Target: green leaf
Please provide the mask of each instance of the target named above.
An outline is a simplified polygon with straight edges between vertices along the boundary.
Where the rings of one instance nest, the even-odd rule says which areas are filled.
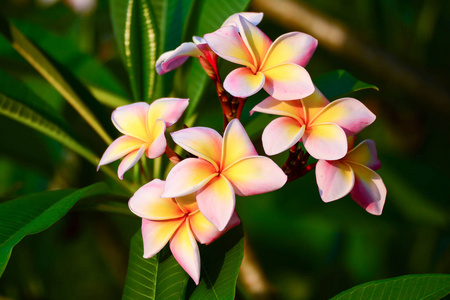
[[[218,29],[228,17],[235,13],[245,11],[251,0],[204,0],[202,1],[195,1],[194,6],[188,20],[189,27],[186,31],[185,39],[191,39],[193,35],[202,36],[207,33],[213,32]],[[194,61],[188,75],[187,86],[187,95],[190,100],[190,103],[186,113],[186,118],[189,118],[195,111],[205,91],[208,84],[211,81],[202,68],[198,61]]]
[[[166,247],[158,254],[148,259],[143,259],[143,243],[141,229],[134,236],[131,241],[130,253],[127,274],[123,296],[123,299],[131,299],[135,300],[146,299],[181,299],[184,295],[186,285],[189,279],[188,275],[182,268],[170,253],[170,249]]]
[[[383,280],[373,281],[359,285],[341,293],[331,299],[337,300],[368,299],[366,300],[385,299],[397,300],[407,299],[412,300],[425,299],[429,300],[436,299],[441,299],[450,293],[450,275],[444,274],[423,274],[419,275],[407,275]]]
[[[338,97],[353,92],[365,89],[374,89],[378,91],[378,87],[361,81],[356,79],[350,74],[344,70],[336,70],[319,76],[313,80],[318,89],[322,92],[327,99],[337,98]]]
[[[79,190],[70,189],[70,190],[47,191],[26,196],[5,202],[0,205],[0,276],[3,274],[11,254],[13,247],[18,243],[27,235],[38,233],[46,229],[63,217],[72,207],[80,199],[100,194],[105,194],[109,192],[108,187],[102,183],[98,183]]]
[[[244,253],[244,242],[242,225],[239,225],[228,232],[217,240],[208,246],[200,245],[201,265],[201,275],[198,287],[191,281],[187,293],[191,299],[234,299],[237,278]]]
[[[151,5],[150,0],[110,0],[110,6],[112,22],[120,53],[127,69],[135,101],[150,101],[153,97],[156,74],[155,65],[157,57],[157,35],[158,33],[155,16]]]
[[[0,15],[0,33],[7,39],[14,49],[18,52],[61,94],[100,136],[108,145],[113,141],[97,118],[101,118],[103,125],[109,124],[109,121],[98,103],[81,83],[76,80],[70,72],[61,66],[43,51],[37,47],[29,40],[12,24]],[[95,115],[92,110],[92,109],[95,109]]]

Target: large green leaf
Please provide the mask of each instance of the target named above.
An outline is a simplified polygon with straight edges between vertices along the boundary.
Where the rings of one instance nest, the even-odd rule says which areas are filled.
[[[188,274],[184,271],[171,254],[168,247],[165,248],[158,254],[149,259],[143,259],[143,243],[141,230],[139,230],[132,239],[131,243],[128,268],[124,291],[123,295],[123,299],[131,299],[135,300],[144,299],[182,299],[185,292],[185,288],[189,278]]]
[[[72,189],[68,190],[48,191],[30,195],[5,202],[0,205],[0,277],[4,271],[11,254],[13,247],[18,243],[27,235],[38,233],[48,228],[66,214],[79,199],[101,194],[106,194],[110,191],[104,183],[98,183],[82,189],[76,190]]]
[[[372,89],[379,90],[376,86],[366,83],[355,78],[350,74],[344,70],[335,70],[319,76],[313,80],[318,89],[324,94],[326,98],[330,99],[339,97],[352,92],[364,89]]]
[[[192,299],[234,299],[236,283],[244,252],[244,236],[241,224],[227,233],[209,246],[200,245],[201,259],[201,279],[197,287],[191,280],[188,288],[187,295]]]
[[[188,20],[189,25],[186,34],[185,39],[191,39],[193,35],[200,36],[217,30],[230,15],[240,12],[245,11],[251,0],[200,0],[195,2]],[[192,65],[192,67],[187,76],[187,95],[190,100],[190,103],[185,117],[188,118],[193,114],[203,95],[210,80],[200,65],[196,60]]]
[[[135,101],[148,101],[152,99],[154,91],[154,86],[156,75],[155,65],[157,57],[157,37],[158,33],[155,16],[151,5],[150,0],[110,0],[110,6],[112,22],[120,53],[127,69]]]
[[[66,69],[61,65],[55,61],[42,50],[37,47],[12,24],[0,15],[0,32],[13,47],[18,52],[60,93],[99,135],[107,144],[111,144],[112,140],[99,121],[99,117],[104,125],[109,123],[109,119],[101,108],[96,100],[78,80]],[[94,114],[92,109],[96,109]]]
[[[341,293],[333,298],[335,300],[342,300],[365,299],[369,300],[382,299],[401,300],[405,299],[412,300],[425,299],[430,300],[437,299],[441,299],[450,293],[450,275],[446,274],[424,274],[420,275],[407,275],[383,280],[373,281],[359,285]]]

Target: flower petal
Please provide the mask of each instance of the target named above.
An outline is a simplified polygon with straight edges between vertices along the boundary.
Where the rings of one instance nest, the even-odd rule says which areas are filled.
[[[247,66],[256,70],[254,65],[252,56],[238,32],[238,29],[234,26],[227,26],[219,29],[212,33],[206,34],[205,33],[204,38],[210,47],[216,54],[224,59],[234,63]]]
[[[176,197],[175,200],[181,210],[186,214],[192,213],[198,211],[199,209],[196,200],[196,193],[192,193],[185,196],[180,197]]]
[[[142,140],[138,139],[125,135],[120,137],[113,141],[109,147],[108,147],[103,155],[100,160],[97,170],[101,166],[112,162],[118,159],[135,150],[138,150],[143,144]]]
[[[381,163],[378,158],[375,142],[371,140],[365,140],[348,152],[348,153],[344,158],[344,160],[350,162],[354,162],[368,167],[373,170],[377,170],[381,167]]]
[[[280,100],[293,100],[303,98],[312,94],[315,89],[314,85],[306,69],[298,65],[292,64],[283,64],[267,69],[262,72],[266,78],[265,83],[263,88],[273,97]]]
[[[279,189],[286,183],[287,177],[278,165],[275,164],[270,158],[261,156],[253,156],[244,158],[238,161],[220,174],[226,177],[233,187],[233,189],[238,196],[246,196],[265,193]]]
[[[267,69],[281,64],[290,63],[296,64],[305,67],[312,56],[317,46],[318,42],[315,38],[307,34],[299,32],[290,32],[282,35],[275,40],[269,49],[261,68],[261,70]]]
[[[300,100],[285,101],[281,101],[269,96],[257,105],[249,112],[251,116],[255,111],[263,113],[290,117],[296,119],[299,123],[304,124],[304,116],[302,104]]]
[[[274,120],[269,123],[264,130],[262,136],[262,141],[264,150],[266,154],[270,156],[278,154],[288,149],[296,143],[301,139],[303,135],[305,130],[305,126],[303,126],[296,120],[290,117],[282,117]]]
[[[187,107],[189,103],[189,99],[171,98],[162,98],[152,102],[148,110],[147,120],[147,124],[148,128],[152,127],[154,122],[158,119],[163,119],[168,127],[172,126],[176,122],[177,122]]]
[[[381,215],[385,201],[387,192],[384,184],[380,176],[372,170],[362,165],[351,163],[351,166],[355,174],[355,184],[351,192],[351,197],[356,203],[362,207],[368,212],[374,215]]]
[[[225,20],[221,27],[232,26],[236,26],[237,28],[237,24],[239,21],[239,16],[243,17],[251,23],[256,26],[260,23],[263,17],[263,13],[247,12],[240,12],[242,13],[237,13],[232,15]]]
[[[152,141],[149,147],[146,152],[147,157],[151,159],[153,159],[161,156],[165,153],[166,145],[167,147],[167,142],[164,134],[166,127],[165,121],[161,119],[157,119],[153,124],[150,130],[150,136]]]
[[[341,198],[348,194],[352,189],[354,185],[355,180],[355,176],[351,167],[347,163],[343,163],[339,161],[333,161],[319,160],[316,165],[316,180],[319,190],[320,196],[324,202],[328,202],[336,200]]]
[[[190,215],[189,218],[191,229],[197,241],[198,241],[202,244],[206,244],[207,245],[211,243],[220,237],[224,233],[230,229],[236,226],[240,223],[240,219],[235,211],[226,227],[223,231],[219,231],[213,224],[206,219],[200,211]]]
[[[144,153],[147,147],[147,145],[143,144],[139,150],[135,150],[127,155],[127,157],[126,155],[120,164],[119,163],[118,172],[118,176],[122,181],[124,173],[137,163]]]
[[[218,132],[210,128],[204,127],[193,127],[184,129],[171,133],[172,138],[174,142],[190,153],[200,158],[202,158],[208,161],[212,164],[218,169],[220,162],[221,158],[222,146],[222,138]]]
[[[248,68],[237,68],[228,74],[224,81],[224,89],[232,95],[236,97],[245,98],[255,94],[262,88],[265,82],[265,78],[263,74],[259,72],[255,74]]]
[[[197,57],[203,54],[197,47],[196,44],[191,42],[186,42],[188,43],[183,43],[178,47],[175,50],[164,53],[159,57],[156,63],[156,70],[159,75],[165,74],[166,73],[177,68],[183,64],[189,57]]]
[[[300,100],[302,104],[304,112],[303,112],[305,123],[310,123],[310,119],[311,120],[325,107],[330,103],[320,91],[316,88],[315,89],[314,93],[307,97]]]
[[[350,98],[344,98],[333,101],[322,110],[310,122],[315,124],[326,123],[335,123],[345,130],[348,135],[353,135],[359,132],[374,121],[376,117],[366,106],[356,99]]]
[[[191,232],[187,218],[186,221],[180,226],[175,234],[170,241],[170,248],[172,253],[174,257],[181,266],[189,275],[194,281],[198,285],[200,277],[200,255],[197,243],[192,232]]]
[[[239,16],[239,19],[237,23],[242,39],[250,52],[252,56],[254,64],[258,70],[264,58],[272,43],[265,33],[264,33],[258,28],[242,16]]]
[[[253,145],[244,128],[238,119],[233,119],[227,126],[224,132],[223,144],[222,148],[221,167],[222,170],[226,169],[229,165],[240,159],[245,157],[250,156],[258,155]]]
[[[179,207],[176,201],[172,198],[162,198],[160,197],[164,189],[165,182],[158,179],[154,179],[137,190],[128,202],[128,206],[133,213],[142,218],[152,220],[165,220],[183,217],[185,214]]]
[[[112,121],[115,127],[122,133],[126,135],[140,139],[144,141],[149,141],[149,136],[148,136],[146,119],[149,106],[146,102],[142,102],[135,103],[119,107],[113,111],[112,116]]]
[[[167,243],[181,224],[185,221],[185,218],[179,218],[179,219],[163,221],[155,221],[144,219],[142,219],[142,231],[144,251],[143,258],[149,258],[153,256],[159,252]]]
[[[307,127],[302,139],[305,148],[310,155],[317,159],[336,160],[345,156],[347,152],[347,141],[345,131],[337,125],[332,123],[327,124],[320,124]]]
[[[167,175],[165,188],[161,197],[168,198],[172,198],[184,196],[194,192],[198,190],[206,184],[212,177],[216,176],[216,171],[213,165],[209,162],[205,160],[196,158],[188,158],[183,160],[172,168],[168,175]]]
[[[197,194],[197,201],[200,211],[205,217],[209,221],[220,231],[224,229],[230,220],[235,208],[235,195],[232,187],[228,180],[221,175],[214,177],[211,181],[199,190]]]

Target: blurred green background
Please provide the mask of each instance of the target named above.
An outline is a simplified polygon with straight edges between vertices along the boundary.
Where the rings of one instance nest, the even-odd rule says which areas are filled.
[[[371,216],[347,197],[329,204],[323,203],[319,196],[313,173],[286,185],[282,190],[267,194],[237,199],[237,208],[249,241],[273,287],[281,299],[326,299],[363,282],[408,274],[433,273],[450,273],[449,182],[450,125],[450,61],[449,57],[450,2],[445,0],[335,0],[296,1],[314,20],[343,25],[349,42],[364,46],[369,52],[349,54],[319,38],[319,46],[307,68],[313,78],[330,71],[343,68],[359,79],[377,85],[381,91],[365,90],[350,95],[366,104],[377,116],[377,120],[357,137],[359,141],[369,138],[376,141],[382,166],[379,172],[389,190],[382,216]],[[10,261],[0,283],[0,299],[117,299],[121,297],[128,257],[129,240],[140,226],[140,220],[134,217],[88,210],[81,204],[47,231],[26,238],[15,247]],[[27,36],[88,85],[96,83],[122,97],[131,99],[127,75],[117,51],[109,15],[108,0],[99,0],[92,8],[82,12],[71,7],[72,1],[65,1],[1,0],[0,12],[14,22]],[[0,201],[42,190],[85,186],[101,178],[90,165],[52,140],[0,115],[1,136],[0,143]],[[17,77],[73,123],[86,141],[96,139],[67,106],[61,96],[0,37],[0,69]],[[266,12],[260,27],[272,39],[288,31],[297,30],[313,33],[318,27],[296,28],[296,23],[288,24],[262,1],[254,1],[249,10]],[[221,131],[221,119],[219,106],[211,87],[208,96],[202,99],[197,125],[209,126]],[[244,111],[243,123],[251,120],[246,114],[258,100],[249,100]],[[281,164],[286,159],[283,154],[274,158]],[[259,123],[260,132],[266,124],[265,120]],[[238,298],[245,299],[244,293],[238,291]],[[94,149],[100,155],[105,148]],[[380,56],[364,57],[373,52]],[[388,66],[380,73],[379,65]]]

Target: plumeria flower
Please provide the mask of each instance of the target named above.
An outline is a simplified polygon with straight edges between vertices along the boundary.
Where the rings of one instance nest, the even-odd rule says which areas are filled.
[[[279,189],[285,184],[287,177],[279,167],[270,159],[266,157],[259,156],[239,120],[233,119],[226,127],[223,138],[213,129],[202,127],[196,127],[184,129],[171,134],[174,141],[184,149],[199,158],[187,158],[176,165],[167,176],[165,189],[161,197],[179,197],[196,192],[198,206],[203,215],[220,230],[223,230],[229,221],[235,209],[235,193],[240,196],[245,196],[259,194]]]
[[[154,101],[151,105],[144,102],[140,102],[118,107],[112,114],[112,121],[115,127],[124,135],[118,138],[107,148],[100,161],[97,169],[101,166],[112,162],[122,157],[124,157],[118,168],[118,177],[123,180],[123,174],[128,170],[141,158],[144,153],[149,158],[154,159],[164,154],[166,147],[166,140],[164,134],[166,127],[172,126],[181,116],[188,105],[189,99],[169,98],[162,98]]]
[[[262,137],[263,146],[267,155],[274,155],[283,152],[301,140],[309,154],[317,159],[335,160],[347,155],[347,135],[354,135],[373,122],[377,117],[358,100],[351,98],[343,98],[329,102],[317,88],[313,94],[305,98],[292,101],[279,101],[272,97],[267,98],[253,108],[250,113],[259,112],[283,116],[274,120],[264,129]]]
[[[374,171],[380,168],[381,164],[378,158],[375,143],[371,140],[365,140],[357,146],[349,151],[346,156],[339,160],[332,161],[324,160],[318,160],[316,167],[316,179],[321,197],[324,202],[330,202],[341,198],[350,193],[352,199],[368,212],[374,215],[381,215],[387,194],[386,188],[380,176]],[[352,140],[349,144],[353,144]]]
[[[193,42],[182,43],[179,47],[174,50],[163,53],[158,59],[156,63],[157,74],[162,75],[181,66],[190,57],[204,57],[214,69],[217,74],[217,56],[211,49],[206,42],[204,38],[193,36]],[[262,19],[263,15],[262,13],[256,13],[248,12],[246,13],[240,13],[232,15],[224,22],[222,26],[236,26],[239,15],[243,17],[253,24],[255,25],[259,24]]]
[[[227,230],[239,224],[240,220],[235,212],[224,231],[220,231],[205,218],[199,210],[193,193],[182,197],[172,198],[161,198],[165,182],[158,179],[155,179],[138,189],[129,202],[129,208],[133,213],[142,218],[142,232],[144,248],[143,258],[150,258],[156,254],[169,242],[171,251],[175,258],[178,262],[194,281],[197,285],[199,283],[200,273],[200,256],[198,246],[196,241],[207,245],[217,239]]]
[[[298,32],[293,32],[282,35],[273,42],[258,28],[241,15],[236,22],[238,26],[225,26],[212,33],[204,35],[204,37],[210,48],[219,56],[228,61],[245,66],[234,70],[228,74],[224,82],[224,87],[232,96],[243,98],[248,97],[256,93],[262,88],[276,99],[285,100],[292,100],[306,97],[314,92],[314,86],[308,73],[304,67],[309,61],[317,46],[317,40],[309,35]]]

